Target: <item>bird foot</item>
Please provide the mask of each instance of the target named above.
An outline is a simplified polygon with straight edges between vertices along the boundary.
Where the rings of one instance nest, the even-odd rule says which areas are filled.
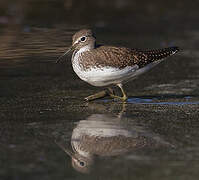
[[[126,102],[128,98],[125,94],[123,97],[117,96],[113,94],[109,94],[109,95],[111,98],[120,100],[125,102],[125,100]]]
[[[112,88],[108,88],[107,92],[106,90],[104,90],[99,92],[95,94],[89,96],[85,98],[83,98],[87,101],[92,101],[98,99],[105,98],[103,97],[110,96],[112,98],[121,100],[122,101],[126,101],[127,99],[127,97],[124,93],[123,97],[118,96],[114,94],[114,92]]]
[[[93,100],[102,98],[110,94],[106,93],[108,92],[104,90],[104,91],[99,92],[95,94],[89,96],[85,98],[83,98],[87,101],[93,101]]]

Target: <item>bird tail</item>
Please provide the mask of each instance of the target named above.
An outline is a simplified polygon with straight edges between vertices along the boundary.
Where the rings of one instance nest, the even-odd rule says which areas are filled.
[[[149,60],[150,58],[151,62],[158,60],[160,60],[172,55],[178,52],[179,50],[179,48],[177,47],[169,47],[167,48],[154,50],[150,50],[144,51],[144,54],[146,54]]]

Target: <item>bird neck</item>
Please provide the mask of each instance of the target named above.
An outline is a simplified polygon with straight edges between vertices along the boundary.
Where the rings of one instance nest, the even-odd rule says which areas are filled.
[[[87,45],[86,45],[82,47],[78,50],[76,50],[73,52],[72,59],[72,63],[77,62],[78,62],[80,57],[82,57],[80,56],[84,54],[83,53],[87,52],[93,49],[95,49],[95,44],[89,44]]]
[[[78,53],[82,53],[88,51],[89,51],[95,48],[95,46],[90,44],[87,45],[81,48],[76,52]]]

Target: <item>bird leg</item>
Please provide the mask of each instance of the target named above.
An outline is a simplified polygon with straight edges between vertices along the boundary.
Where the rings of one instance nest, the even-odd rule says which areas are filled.
[[[113,89],[109,87],[108,90],[107,94],[108,92],[108,95],[114,95],[114,93]]]
[[[110,94],[114,95],[114,92],[112,88],[108,88],[108,90],[104,90],[97,93],[89,96],[84,99],[87,101],[92,101],[93,100],[102,98],[109,95],[110,97]]]
[[[126,101],[127,99],[127,95],[126,95],[124,90],[122,86],[122,84],[118,84],[116,85],[120,88],[123,95],[122,97],[114,95],[113,93],[109,93],[109,96],[113,98],[119,99],[123,101]]]
[[[101,91],[95,94],[89,96],[84,99],[87,101],[92,101],[93,100],[102,98],[108,95],[107,91],[103,90],[104,91]]]

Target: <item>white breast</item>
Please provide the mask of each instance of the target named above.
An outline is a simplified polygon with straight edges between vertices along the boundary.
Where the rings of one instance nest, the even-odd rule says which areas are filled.
[[[86,74],[85,72],[81,67],[79,63],[79,59],[82,53],[86,51],[89,51],[90,49],[90,47],[88,46],[86,46],[82,48],[78,51],[73,53],[72,60],[72,65],[73,69],[78,76],[79,76],[79,78],[85,81],[87,81],[86,78]]]

